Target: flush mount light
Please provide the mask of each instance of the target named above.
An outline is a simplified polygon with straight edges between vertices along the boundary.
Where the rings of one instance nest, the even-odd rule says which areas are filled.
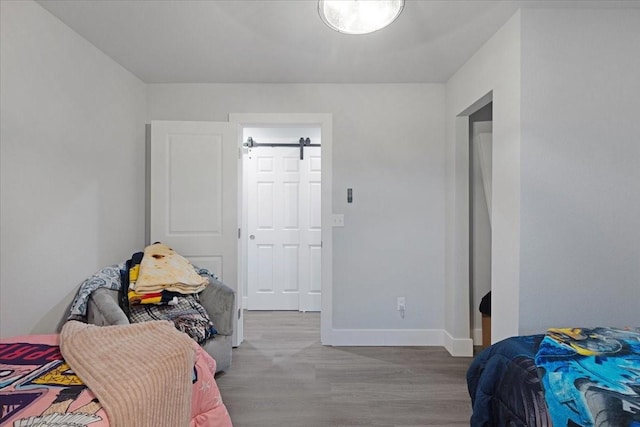
[[[318,10],[321,18],[329,27],[337,31],[348,34],[367,34],[381,29],[392,23],[400,14],[404,6],[404,0],[319,0],[318,5]]]

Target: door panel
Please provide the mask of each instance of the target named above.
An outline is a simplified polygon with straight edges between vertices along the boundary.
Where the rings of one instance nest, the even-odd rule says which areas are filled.
[[[290,198],[298,199],[297,193],[299,176],[297,161],[293,162],[291,156],[292,150],[279,148],[255,148],[249,150],[248,172],[249,176],[249,202],[248,231],[249,235],[248,256],[249,260],[248,269],[248,310],[298,310],[298,276],[291,278],[291,252],[297,249],[299,232],[298,207]]]
[[[284,215],[283,222],[283,228],[290,230],[297,230],[300,228],[299,219],[299,206],[300,202],[299,197],[299,184],[296,182],[289,182],[283,184],[284,195],[283,196],[284,201],[283,214]]]
[[[168,151],[167,164],[169,182],[168,195],[169,209],[168,216],[168,235],[174,235],[182,233],[192,233],[218,235],[222,233],[222,159],[222,135],[168,134],[166,141]],[[202,197],[208,194],[214,197]]]
[[[260,231],[272,231],[274,228],[274,182],[259,182],[257,185],[257,226]]]
[[[229,123],[207,122],[151,121],[150,219],[150,242],[160,241],[168,245],[196,265],[210,270],[226,284],[237,291],[238,215],[238,168],[236,126]],[[238,345],[242,338],[236,319],[234,344]]]
[[[319,297],[321,290],[321,245],[309,245],[309,261],[310,259],[309,278],[310,286],[309,291],[313,296],[317,295]]]
[[[222,271],[223,265],[223,258],[220,256],[189,256],[188,258],[190,262],[199,267],[208,269],[209,271],[213,272],[218,275],[217,271]]]
[[[257,293],[273,293],[275,289],[274,284],[274,274],[273,270],[274,264],[274,246],[269,244],[263,245],[260,244],[256,245],[257,261],[257,273],[261,280],[257,282],[258,286]]]
[[[320,235],[321,229],[320,212],[320,147],[305,148],[305,159],[300,161],[298,149],[285,147],[262,147],[249,149],[248,158],[248,235],[248,310],[320,310]]]
[[[304,207],[306,220],[302,221],[301,246],[304,250],[301,265],[304,276],[302,281],[305,285],[300,294],[300,310],[307,311],[320,311],[321,305],[321,234],[322,230],[321,213],[321,147],[310,147],[305,149],[305,156],[306,162],[301,162],[301,183],[306,183],[308,190],[301,192],[302,198],[300,206]]]

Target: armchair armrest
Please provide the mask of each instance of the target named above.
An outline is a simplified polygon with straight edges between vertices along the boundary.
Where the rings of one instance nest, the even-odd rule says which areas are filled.
[[[233,334],[233,319],[235,312],[235,291],[218,280],[209,276],[210,283],[199,295],[200,302],[209,315],[219,335],[225,335],[229,336]],[[129,320],[124,312],[120,307],[118,303],[118,292],[104,288],[99,288],[92,292],[88,301],[87,314],[87,322],[93,324],[100,326],[123,325],[129,324]]]
[[[118,304],[118,291],[111,290],[104,288],[99,288],[92,292],[88,300],[87,313],[87,323],[94,324],[100,326],[123,325],[129,324],[128,318]]]
[[[235,291],[220,281],[209,275],[209,284],[199,295],[201,305],[205,308],[219,335],[224,335],[229,336],[233,334],[233,320],[235,312]]]

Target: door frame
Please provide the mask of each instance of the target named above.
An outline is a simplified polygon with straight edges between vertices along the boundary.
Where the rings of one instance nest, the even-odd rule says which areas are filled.
[[[333,336],[332,311],[332,226],[332,140],[332,114],[294,113],[229,113],[229,121],[237,126],[238,144],[238,189],[239,193],[238,222],[246,228],[243,216],[245,202],[243,188],[246,182],[246,175],[242,168],[243,146],[242,136],[244,127],[305,126],[321,128],[322,147],[321,154],[322,167],[321,176],[322,187],[321,192],[322,249],[321,253],[322,261],[321,278],[321,342],[325,345],[331,345]],[[246,267],[247,247],[244,239],[240,239],[238,259],[238,293],[237,297],[240,304],[244,299],[244,285],[246,281]],[[243,331],[243,310],[241,310],[238,326]]]
[[[455,116],[455,128],[454,137],[455,149],[459,163],[459,171],[454,178],[453,186],[457,195],[454,208],[453,227],[454,239],[457,243],[452,260],[454,267],[455,282],[462,298],[457,298],[456,304],[451,307],[457,318],[464,319],[463,324],[467,325],[466,334],[469,339],[459,339],[457,345],[450,344],[447,348],[452,355],[466,357],[473,356],[474,332],[471,328],[471,310],[475,309],[471,304],[471,272],[470,229],[471,225],[470,210],[471,187],[470,176],[470,143],[471,125],[468,117],[493,101],[493,90],[491,90]],[[493,240],[492,239],[491,252],[491,282],[490,287],[492,290],[495,276],[493,264],[495,259]],[[492,115],[492,123],[495,123],[495,115]],[[496,336],[492,330],[491,337]],[[493,221],[492,223],[492,238],[493,234]],[[492,213],[494,204],[492,200]],[[496,324],[494,320],[492,327]]]

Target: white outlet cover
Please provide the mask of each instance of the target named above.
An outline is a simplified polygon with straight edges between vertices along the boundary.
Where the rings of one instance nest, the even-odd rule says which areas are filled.
[[[332,219],[332,226],[335,227],[344,227],[344,214],[333,214]]]

